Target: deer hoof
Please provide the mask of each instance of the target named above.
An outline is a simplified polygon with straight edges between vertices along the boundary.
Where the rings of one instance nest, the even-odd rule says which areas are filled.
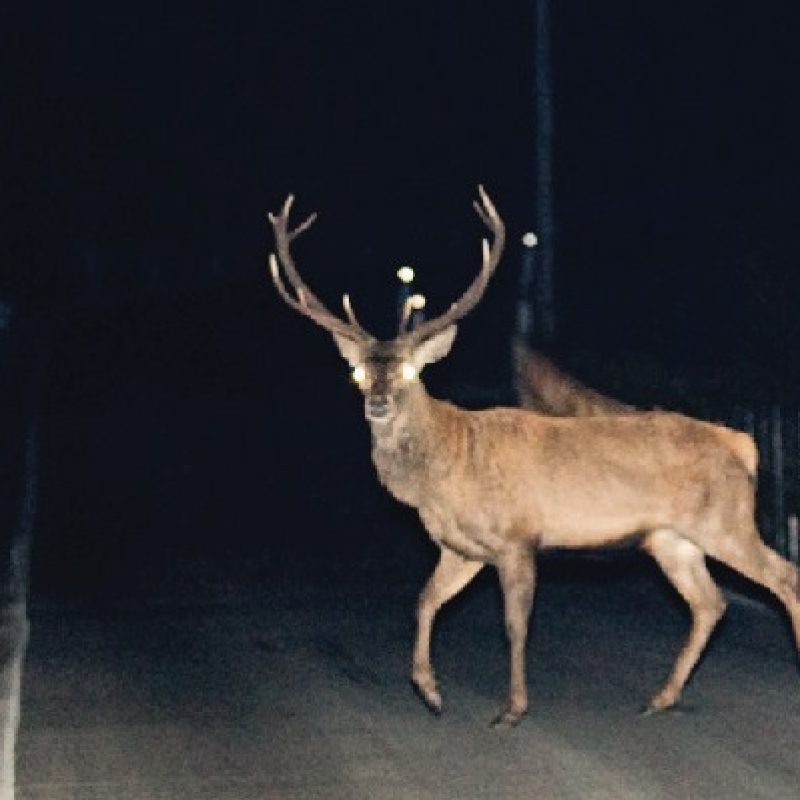
[[[651,699],[648,705],[641,710],[641,715],[646,717],[669,710],[674,708],[677,703],[678,698],[666,693],[659,693]]]
[[[491,721],[491,727],[495,729],[506,729],[515,727],[519,724],[526,713],[526,710],[515,711],[511,709],[507,709]]]
[[[415,679],[411,679],[412,686],[417,694],[430,712],[437,716],[441,715],[443,707],[441,695],[435,687],[427,687]]]

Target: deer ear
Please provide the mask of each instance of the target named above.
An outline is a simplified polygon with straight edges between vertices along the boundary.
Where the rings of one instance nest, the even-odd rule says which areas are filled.
[[[414,360],[418,370],[428,364],[433,363],[445,357],[449,353],[457,332],[457,326],[453,324],[444,330],[425,340],[414,350]]]
[[[361,349],[355,341],[339,334],[333,333],[333,337],[342,357],[348,362],[351,367],[355,367],[361,363],[362,359]]]

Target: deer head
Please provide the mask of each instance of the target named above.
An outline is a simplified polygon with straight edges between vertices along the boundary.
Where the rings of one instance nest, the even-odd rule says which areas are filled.
[[[419,376],[423,368],[447,355],[456,335],[456,322],[478,304],[499,261],[503,249],[505,232],[503,222],[483,187],[479,186],[480,202],[474,201],[475,210],[493,235],[492,244],[485,238],[482,242],[482,266],[477,276],[457,301],[445,312],[409,330],[408,325],[412,309],[408,305],[403,311],[397,336],[390,340],[378,340],[358,322],[348,295],[343,295],[344,320],[330,312],[302,280],[290,252],[291,242],[314,222],[317,214],[312,214],[294,229],[289,229],[288,220],[294,197],[289,194],[279,214],[268,214],[275,235],[277,254],[270,254],[269,260],[272,279],[280,295],[289,306],[311,319],[332,334],[341,354],[350,366],[352,377],[365,398],[365,417],[375,425],[385,425],[393,421],[406,404],[407,398],[421,387]],[[294,293],[287,288],[283,275],[287,280]]]

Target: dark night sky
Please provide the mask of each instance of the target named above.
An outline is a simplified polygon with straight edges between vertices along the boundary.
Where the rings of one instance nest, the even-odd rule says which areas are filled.
[[[446,304],[476,268],[479,228],[468,205],[477,181],[487,182],[513,234],[507,256],[475,327],[506,336],[519,260],[518,237],[534,220],[535,187],[531,1],[509,0],[328,4],[316,2],[218,4],[204,1],[176,6],[84,4],[4,10],[6,151],[11,154],[2,218],[12,266],[11,288],[57,300],[80,280],[81,264],[94,253],[107,284],[135,289],[154,260],[174,285],[202,285],[211,261],[222,260],[231,283],[261,285],[268,238],[262,214],[294,190],[300,211],[318,209],[321,220],[298,249],[312,281],[330,301],[347,288],[371,325],[388,334],[395,265],[412,260],[426,273],[426,288],[436,304]],[[553,3],[559,325],[563,350],[642,351],[673,364],[767,361],[775,369],[793,359],[799,247],[795,230],[799,206],[796,27],[787,3],[603,3],[569,0]]]
[[[318,563],[373,551],[379,562],[400,510],[375,482],[358,401],[327,336],[285,308],[268,283],[263,260],[271,241],[264,217],[290,190],[298,194],[298,214],[317,209],[321,219],[295,249],[309,282],[331,303],[350,290],[361,318],[380,335],[392,331],[396,265],[412,260],[433,308],[445,307],[478,269],[481,226],[469,207],[478,181],[485,181],[509,225],[509,250],[482,304],[465,320],[451,357],[425,374],[434,394],[491,403],[508,375],[508,344],[520,258],[519,236],[535,219],[532,2],[511,0],[325,4],[308,2],[215,4],[201,0],[189,6],[53,4],[0,9],[4,173],[0,225],[4,248],[0,288],[56,315],[46,388],[38,569],[85,592],[89,580],[125,593],[132,584],[179,583],[187,560],[200,554],[210,565],[229,550],[282,569],[288,555],[302,566],[303,539],[275,521],[297,519],[314,535]],[[591,384],[631,400],[675,407],[674,380],[690,412],[704,396],[745,404],[797,394],[799,188],[796,29],[786,3],[651,3],[554,0],[558,343],[563,362]]]

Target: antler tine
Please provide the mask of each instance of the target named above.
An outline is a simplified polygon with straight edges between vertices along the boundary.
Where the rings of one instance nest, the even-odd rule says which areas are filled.
[[[366,337],[370,337],[370,335],[363,327],[358,320],[354,312],[349,295],[350,294],[345,293],[342,298],[342,303],[347,317],[350,324]]]
[[[398,330],[398,335],[402,336],[408,334],[408,328],[414,309],[410,297],[407,297],[402,307]]]
[[[493,203],[486,192],[483,186],[479,184],[478,188],[481,202],[480,203],[476,200],[473,201],[473,206],[476,212],[486,226],[494,232],[498,224],[502,229],[503,223]]]
[[[482,185],[478,186],[480,202],[474,200],[473,205],[478,215],[494,236],[490,247],[488,239],[482,239],[482,264],[480,272],[457,301],[453,303],[447,311],[435,318],[423,322],[408,334],[401,330],[401,334],[419,341],[439,332],[464,316],[475,307],[482,297],[491,278],[499,262],[503,250],[505,238],[505,226],[494,205]]]
[[[292,308],[331,332],[336,333],[353,340],[370,336],[361,326],[355,327],[330,313],[320,304],[313,306],[309,305],[306,289],[296,287],[298,298],[293,297],[283,281],[280,272],[278,260],[273,252],[269,254],[269,263],[272,280],[281,298]]]
[[[278,258],[290,283],[298,294],[301,290],[306,294],[309,305],[325,309],[324,304],[310,291],[301,278],[291,255],[290,244],[294,239],[310,227],[317,218],[317,213],[312,213],[294,229],[288,230],[288,219],[294,200],[294,195],[289,194],[286,199],[279,214],[268,213],[268,219],[272,225],[276,241]]]
[[[494,221],[502,222],[494,205],[488,194],[481,183],[477,186],[482,203],[481,207],[475,200],[474,204],[479,215],[484,221],[488,217],[492,222],[485,223],[491,228]]]
[[[368,332],[359,324],[354,315],[348,299],[345,304],[345,309],[349,322],[343,320],[331,313],[303,281],[291,255],[290,244],[294,239],[310,227],[316,219],[316,213],[312,213],[301,223],[293,229],[288,228],[288,219],[295,197],[290,193],[284,202],[279,214],[268,213],[268,218],[273,228],[278,254],[272,253],[269,260],[272,279],[282,299],[294,309],[308,317],[330,331],[355,339],[372,338]],[[297,296],[293,297],[283,281],[279,268],[282,267],[286,277]]]

